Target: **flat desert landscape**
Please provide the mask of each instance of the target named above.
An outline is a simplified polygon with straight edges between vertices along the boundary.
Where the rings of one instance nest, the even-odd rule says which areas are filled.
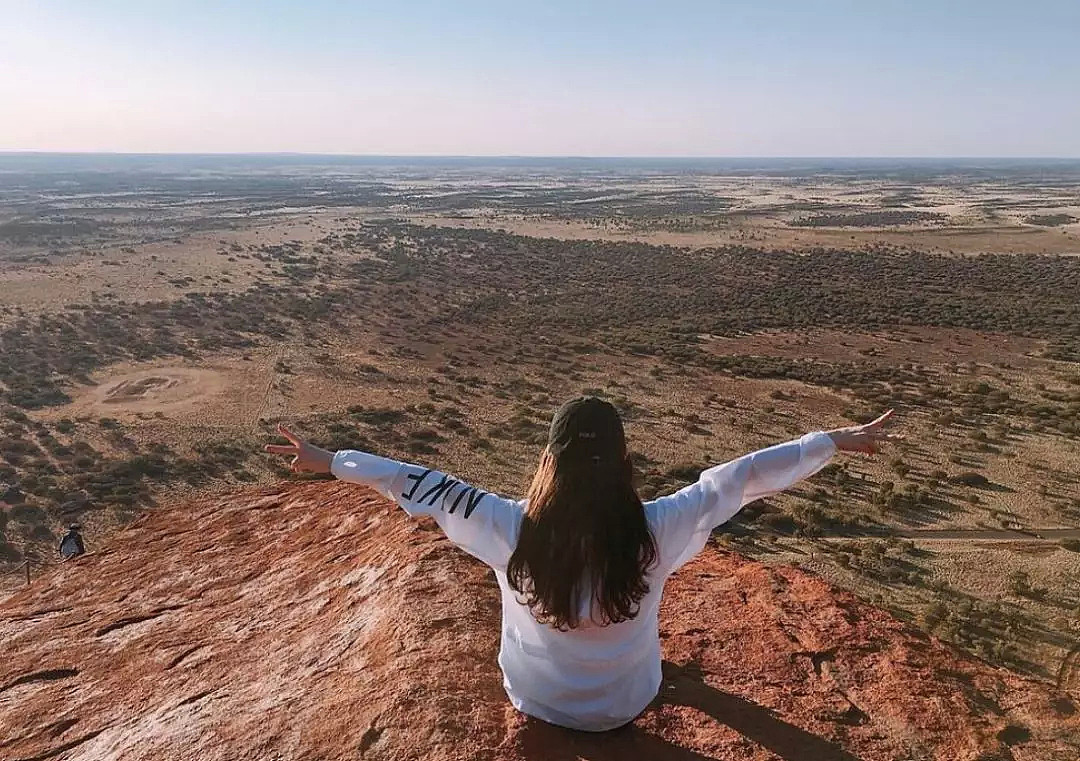
[[[308,156],[140,156],[3,154],[0,163],[0,577],[5,593],[18,588],[27,558],[33,572],[54,562],[56,540],[70,522],[82,524],[91,549],[137,515],[163,504],[290,476],[260,451],[283,420],[326,447],[364,449],[445,469],[492,490],[521,495],[542,447],[551,413],[565,398],[586,392],[613,400],[625,417],[643,498],[680,488],[709,465],[806,432],[856,422],[895,407],[904,440],[875,458],[841,458],[791,493],[754,503],[716,532],[715,542],[769,563],[799,566],[996,665],[1080,691],[1080,161],[1020,161],[364,159]]]

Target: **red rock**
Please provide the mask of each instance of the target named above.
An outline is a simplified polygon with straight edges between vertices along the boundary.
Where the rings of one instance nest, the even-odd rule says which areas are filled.
[[[968,657],[801,571],[770,567],[710,548],[669,582],[662,614],[666,677],[660,697],[631,727],[595,736],[556,728],[516,714],[506,702],[496,662],[500,603],[491,573],[370,491],[332,482],[239,493],[149,514],[115,536],[106,548],[61,565],[0,605],[0,759],[152,760],[332,759],[786,759],[790,761],[899,759],[1076,761],[1080,756],[1080,709],[1052,688]]]

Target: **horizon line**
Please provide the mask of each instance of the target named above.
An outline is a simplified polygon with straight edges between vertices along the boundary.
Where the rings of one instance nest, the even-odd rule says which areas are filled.
[[[316,152],[312,151],[138,151],[15,149],[0,148],[0,156],[17,155],[94,156],[247,156],[382,158],[441,159],[541,159],[608,160],[615,159],[648,160],[820,160],[828,159],[893,160],[939,160],[943,159],[978,160],[1055,160],[1078,161],[1080,156],[1048,155],[821,155],[697,155],[691,154],[669,155],[568,154],[477,154]]]

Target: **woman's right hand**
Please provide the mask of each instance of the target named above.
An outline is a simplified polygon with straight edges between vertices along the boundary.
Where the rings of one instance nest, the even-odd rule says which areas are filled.
[[[304,440],[282,424],[278,424],[278,432],[291,442],[287,445],[269,444],[264,447],[265,451],[272,454],[291,456],[290,468],[293,472],[330,473],[334,453],[315,446]]]
[[[894,410],[889,410],[868,424],[847,427],[826,432],[840,452],[859,452],[872,455],[877,453],[881,444],[889,441],[898,440],[902,437],[888,433],[884,429],[889,423]]]

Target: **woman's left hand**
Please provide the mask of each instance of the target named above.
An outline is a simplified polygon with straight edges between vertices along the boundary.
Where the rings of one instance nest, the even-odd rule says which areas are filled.
[[[889,410],[870,423],[833,430],[827,432],[840,452],[859,452],[872,455],[877,453],[881,444],[903,438],[889,433],[883,429],[888,425],[893,414],[893,410]]]

